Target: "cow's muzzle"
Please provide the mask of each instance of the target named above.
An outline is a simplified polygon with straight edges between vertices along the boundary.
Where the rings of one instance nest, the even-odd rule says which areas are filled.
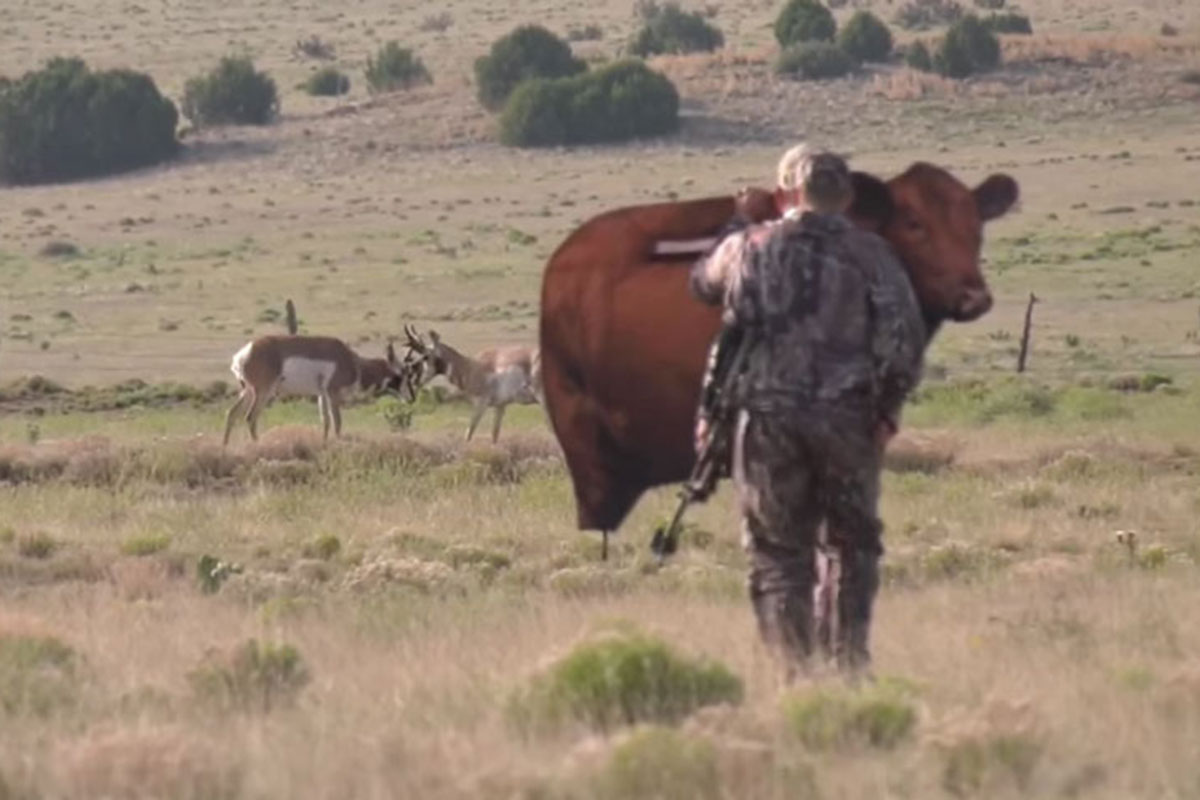
[[[967,289],[961,296],[954,315],[955,320],[961,322],[968,322],[978,319],[989,311],[993,304],[993,298],[987,288],[983,287]]]

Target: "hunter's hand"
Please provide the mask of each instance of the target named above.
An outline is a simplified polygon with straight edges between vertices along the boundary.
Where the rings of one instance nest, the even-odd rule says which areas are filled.
[[[778,211],[774,194],[765,190],[753,187],[744,187],[738,191],[735,197],[735,211],[738,216],[751,223],[759,223],[778,216]]]
[[[895,435],[898,429],[896,423],[887,418],[881,418],[876,424],[874,432],[874,441],[877,449],[880,453],[884,452],[888,444]]]

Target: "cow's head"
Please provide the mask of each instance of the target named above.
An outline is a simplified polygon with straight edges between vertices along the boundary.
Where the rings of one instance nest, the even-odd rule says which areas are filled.
[[[1007,174],[993,174],[971,190],[948,172],[928,163],[919,162],[886,183],[864,173],[854,172],[855,200],[848,214],[862,226],[875,231],[888,240],[907,267],[919,301],[932,325],[946,319],[966,322],[979,318],[991,308],[993,302],[980,266],[983,223],[1005,215],[1019,199],[1019,184]]]

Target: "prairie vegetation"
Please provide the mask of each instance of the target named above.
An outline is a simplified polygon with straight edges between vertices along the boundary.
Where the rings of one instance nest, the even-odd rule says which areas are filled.
[[[1200,10],[1191,3],[1105,0],[962,4],[964,13],[1028,15],[1034,35],[1001,34],[998,68],[957,81],[898,63],[918,40],[934,55],[951,19],[908,31],[883,1],[834,9],[838,32],[862,9],[890,27],[894,54],[833,81],[779,80],[773,25],[784,3],[680,5],[722,32],[721,49],[647,58],[678,90],[680,127],[666,139],[529,152],[499,145],[496,116],[480,106],[474,63],[517,24],[545,25],[592,72],[626,54],[645,21],[628,3],[542,4],[519,20],[475,0],[435,10],[369,0],[345,11],[312,4],[231,2],[202,15],[164,4],[70,0],[0,9],[0,73],[13,80],[56,56],[80,55],[94,72],[127,67],[145,73],[178,106],[189,80],[246,51],[279,93],[270,126],[184,128],[170,165],[107,179],[0,191],[0,797],[546,797],[550,798],[1017,797],[1167,798],[1193,795],[1199,774],[1200,623],[1196,623],[1200,454],[1197,188]],[[661,571],[649,559],[648,534],[674,507],[669,488],[645,497],[600,564],[598,539],[576,532],[569,480],[540,408],[513,407],[499,445],[460,443],[470,408],[437,386],[411,408],[369,399],[347,409],[344,440],[322,447],[311,402],[278,403],[264,414],[262,442],[219,447],[233,352],[253,335],[282,330],[284,300],[295,300],[302,332],[335,334],[372,356],[407,323],[435,329],[467,350],[536,340],[540,272],[550,252],[579,221],[617,205],[714,194],[769,181],[777,155],[799,133],[852,151],[856,166],[891,175],[919,158],[944,164],[969,183],[1002,169],[1022,181],[1022,208],[987,231],[985,268],[998,303],[983,320],[942,330],[885,472],[886,571],[874,629],[878,684],[854,690],[824,672],[786,689],[755,639],[729,487],[689,516],[680,554]],[[373,92],[365,71],[389,54],[428,73],[402,91]],[[303,85],[319,66],[351,78],[339,100],[309,95]],[[1028,293],[1037,293],[1028,373],[1013,375]]]

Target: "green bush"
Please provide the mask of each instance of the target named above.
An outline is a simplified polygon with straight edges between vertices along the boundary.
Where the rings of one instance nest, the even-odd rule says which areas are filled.
[[[922,71],[932,71],[933,67],[933,60],[929,50],[924,42],[918,41],[909,45],[905,52],[904,60],[906,65],[911,68]]]
[[[235,124],[264,125],[273,121],[278,113],[279,105],[276,83],[265,73],[257,71],[249,57],[225,57],[211,73],[193,78],[186,83],[183,104],[183,114],[197,126]]]
[[[337,96],[347,93],[350,88],[350,78],[335,67],[327,66],[313,73],[304,84],[304,88],[307,93],[314,96]]]
[[[383,93],[407,89],[432,82],[431,76],[421,59],[415,55],[411,49],[400,47],[396,41],[389,41],[373,57],[369,57],[365,75],[371,93]]]
[[[983,25],[979,18],[974,15],[968,15],[952,25],[941,42],[934,59],[934,67],[942,75],[952,78],[963,78],[976,73],[987,72],[999,66],[1001,59],[1000,44],[995,34]]]
[[[1012,12],[1000,14],[992,14],[981,20],[986,28],[996,34],[1007,34],[1030,35],[1034,32],[1030,17]]]
[[[789,0],[774,22],[774,33],[779,44],[783,47],[810,41],[832,41],[836,33],[836,23],[831,11],[816,0]]]
[[[643,62],[630,60],[618,62],[594,71],[573,77],[553,80],[533,80],[523,83],[510,97],[500,118],[501,141],[512,146],[528,147],[620,141],[669,133],[678,128],[679,97],[676,89],[666,77],[651,70]]]
[[[313,558],[328,561],[335,557],[342,549],[341,541],[336,535],[326,534],[318,537],[303,547],[302,554],[307,558]]]
[[[709,742],[666,727],[653,726],[640,729],[614,748],[610,758],[594,780],[592,794],[599,800],[628,800],[632,798],[654,798],[658,800],[717,800],[722,796],[715,747]]]
[[[299,652],[290,645],[260,644],[252,638],[226,656],[210,656],[198,667],[188,674],[188,679],[197,698],[222,710],[234,710],[266,713],[278,706],[291,703],[311,678]]]
[[[643,57],[659,54],[676,54],[713,51],[723,46],[724,40],[721,31],[706,21],[700,12],[686,12],[681,10],[677,3],[670,2],[660,5],[656,2],[651,2],[643,6],[642,11],[644,24],[629,47],[631,54]]]
[[[48,559],[59,549],[59,543],[47,533],[41,531],[20,536],[17,541],[18,553],[23,557],[37,559]]]
[[[1043,755],[1044,745],[1040,738],[1028,732],[1014,731],[965,736],[953,741],[938,744],[943,756],[942,784],[946,791],[957,797],[985,795],[991,796],[1016,789],[1018,796],[1025,795],[1034,773]]]
[[[170,546],[171,541],[170,536],[164,533],[131,536],[120,543],[120,550],[123,555],[142,557],[155,554],[165,550]]]
[[[599,731],[642,722],[676,723],[701,707],[727,702],[739,704],[743,695],[742,681],[719,662],[683,656],[661,640],[633,631],[610,634],[578,646],[512,697],[509,708],[510,718],[525,730],[551,729],[577,721]]]
[[[783,712],[792,730],[806,747],[813,750],[829,750],[853,747],[893,748],[910,735],[916,723],[916,712],[912,704],[899,689],[886,684],[857,691],[845,688],[817,688],[788,695],[783,699]]]
[[[175,155],[178,150],[176,131],[178,112],[171,101],[162,96],[150,76],[127,70],[90,71],[80,59],[53,59],[40,71],[29,72],[17,80],[0,83],[0,181],[15,184],[33,184],[110,174],[159,163]]]
[[[851,73],[856,67],[854,59],[838,46],[825,42],[807,42],[785,49],[780,53],[776,66],[777,73],[803,80],[822,80],[842,77]]]
[[[81,660],[72,648],[53,637],[42,636],[0,634],[0,718],[25,714],[43,716],[62,706],[72,704],[77,698]]]
[[[488,54],[477,59],[474,66],[478,98],[481,104],[490,111],[501,110],[518,85],[527,80],[563,78],[573,76],[585,71],[586,63],[574,57],[568,44],[541,26],[526,24],[494,42]]]
[[[962,18],[964,12],[962,6],[954,0],[912,0],[899,9],[895,18],[896,24],[903,28],[910,30],[923,30],[939,26],[952,24]]]
[[[885,62],[890,57],[893,47],[893,39],[890,29],[877,16],[865,11],[857,11],[838,34],[838,45],[848,54],[863,62]]]

